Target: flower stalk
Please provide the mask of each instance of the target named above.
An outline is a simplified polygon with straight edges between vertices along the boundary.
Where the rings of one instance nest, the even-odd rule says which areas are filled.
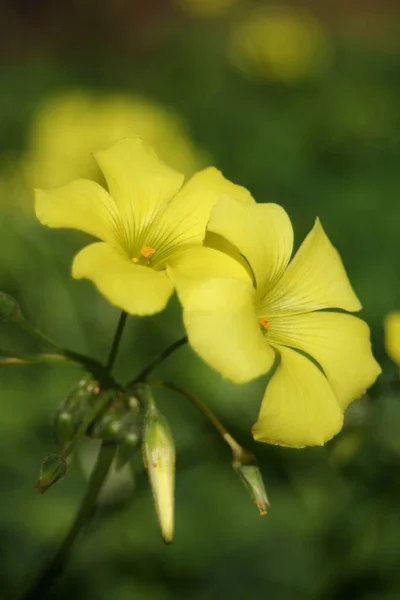
[[[87,490],[75,519],[61,546],[40,575],[31,585],[26,591],[21,594],[18,600],[35,600],[43,595],[52,585],[57,577],[64,567],[73,546],[78,536],[82,529],[91,519],[96,511],[96,504],[99,493],[107,476],[114,457],[116,449],[115,445],[103,442],[96,463],[89,480]]]
[[[188,338],[185,336],[171,344],[171,345],[154,358],[132,381],[127,384],[127,389],[134,387],[137,383],[141,382],[146,381],[151,372],[157,368],[161,363],[182,346],[188,343]]]

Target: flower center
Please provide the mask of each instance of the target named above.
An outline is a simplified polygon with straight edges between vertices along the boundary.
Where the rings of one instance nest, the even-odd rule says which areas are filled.
[[[269,319],[265,317],[262,317],[259,321],[259,322],[261,329],[265,331],[268,330],[271,324]]]
[[[136,264],[142,264],[140,265],[150,266],[151,260],[152,255],[154,255],[156,251],[155,249],[149,246],[143,245],[140,251],[140,257],[132,257],[132,262]]]

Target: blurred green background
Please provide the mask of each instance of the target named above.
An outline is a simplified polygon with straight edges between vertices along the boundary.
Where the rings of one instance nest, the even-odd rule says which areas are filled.
[[[400,14],[396,2],[294,2],[290,4],[226,0],[76,1],[67,3],[3,0],[0,6],[0,289],[16,296],[27,315],[43,330],[66,346],[105,360],[119,315],[88,283],[70,278],[71,257],[87,240],[78,232],[45,230],[33,218],[32,187],[58,184],[76,177],[100,177],[89,154],[116,138],[136,134],[147,137],[165,160],[188,173],[214,163],[232,180],[249,188],[259,202],[277,201],[285,207],[292,218],[298,245],[318,214],[331,240],[339,248],[372,330],[375,353],[383,368],[382,381],[395,380],[398,373],[383,351],[382,319],[387,312],[400,306],[399,256],[400,193]],[[210,405],[242,444],[257,453],[268,488],[272,509],[261,519],[231,467],[229,450],[205,421],[184,399],[160,391],[156,397],[169,420],[178,446],[175,543],[167,548],[160,539],[148,484],[138,459],[132,491],[115,482],[112,495],[79,540],[67,569],[48,597],[60,599],[113,600],[213,599],[254,597],[281,600],[337,599],[396,600],[400,597],[400,518],[398,509],[400,489],[400,398],[394,394],[372,394],[351,406],[343,432],[323,449],[292,450],[253,443],[250,433],[263,391],[264,379],[241,387],[227,383],[201,363],[189,348],[182,348],[157,372],[194,392]],[[51,427],[53,414],[79,376],[73,369],[15,365],[0,372],[0,599],[9,600],[51,554],[65,533],[83,496],[86,478],[81,467],[92,447],[72,460],[68,476],[43,497],[32,489],[42,458],[55,450]],[[148,319],[129,318],[115,375],[130,380],[154,355],[184,334],[179,306],[174,297],[164,312]],[[9,326],[1,329],[0,347],[22,352],[40,350],[25,334]]]

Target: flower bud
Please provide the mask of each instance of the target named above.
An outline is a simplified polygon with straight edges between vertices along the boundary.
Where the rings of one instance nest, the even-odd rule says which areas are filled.
[[[88,379],[82,379],[72,388],[65,401],[63,401],[55,416],[54,423],[54,435],[61,453],[74,437],[85,418],[92,408],[93,402],[99,393],[98,382]]]
[[[20,307],[15,298],[8,294],[4,292],[0,292],[0,323],[14,322],[18,321],[22,314]]]
[[[60,410],[56,415],[54,423],[54,434],[56,441],[59,446],[61,452],[65,447],[72,439],[76,432],[76,425],[73,413],[65,410]]]
[[[114,440],[119,437],[120,432],[122,428],[122,422],[117,415],[108,413],[95,423],[91,429],[90,436],[97,439],[110,440]]]
[[[175,449],[173,439],[165,417],[158,412],[153,400],[148,398],[149,408],[144,420],[143,441],[143,452],[144,464],[148,471],[151,486],[157,515],[163,539],[167,543],[172,543],[174,531],[174,490],[175,468]]]
[[[34,487],[38,488],[40,493],[42,494],[54,484],[65,476],[67,472],[67,465],[66,461],[63,457],[54,454],[46,457],[42,463],[40,475],[38,480]]]
[[[269,505],[270,505],[268,499],[261,473],[254,455],[245,451],[240,456],[236,457],[232,464],[233,468],[237,472],[250,494],[258,509],[261,516],[266,515]]]

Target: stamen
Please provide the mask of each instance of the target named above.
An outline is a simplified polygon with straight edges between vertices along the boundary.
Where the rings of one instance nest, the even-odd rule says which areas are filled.
[[[140,257],[132,257],[131,260],[134,264],[139,264],[147,266],[150,266],[150,260],[151,256],[155,254],[156,250],[153,248],[149,246],[142,246],[141,250],[140,251]]]
[[[271,324],[269,319],[265,317],[262,317],[259,322],[261,327],[265,329],[267,329],[269,328]]]
[[[141,249],[140,253],[143,257],[148,258],[153,255],[156,251],[155,249],[150,247],[151,246],[143,246]]]

